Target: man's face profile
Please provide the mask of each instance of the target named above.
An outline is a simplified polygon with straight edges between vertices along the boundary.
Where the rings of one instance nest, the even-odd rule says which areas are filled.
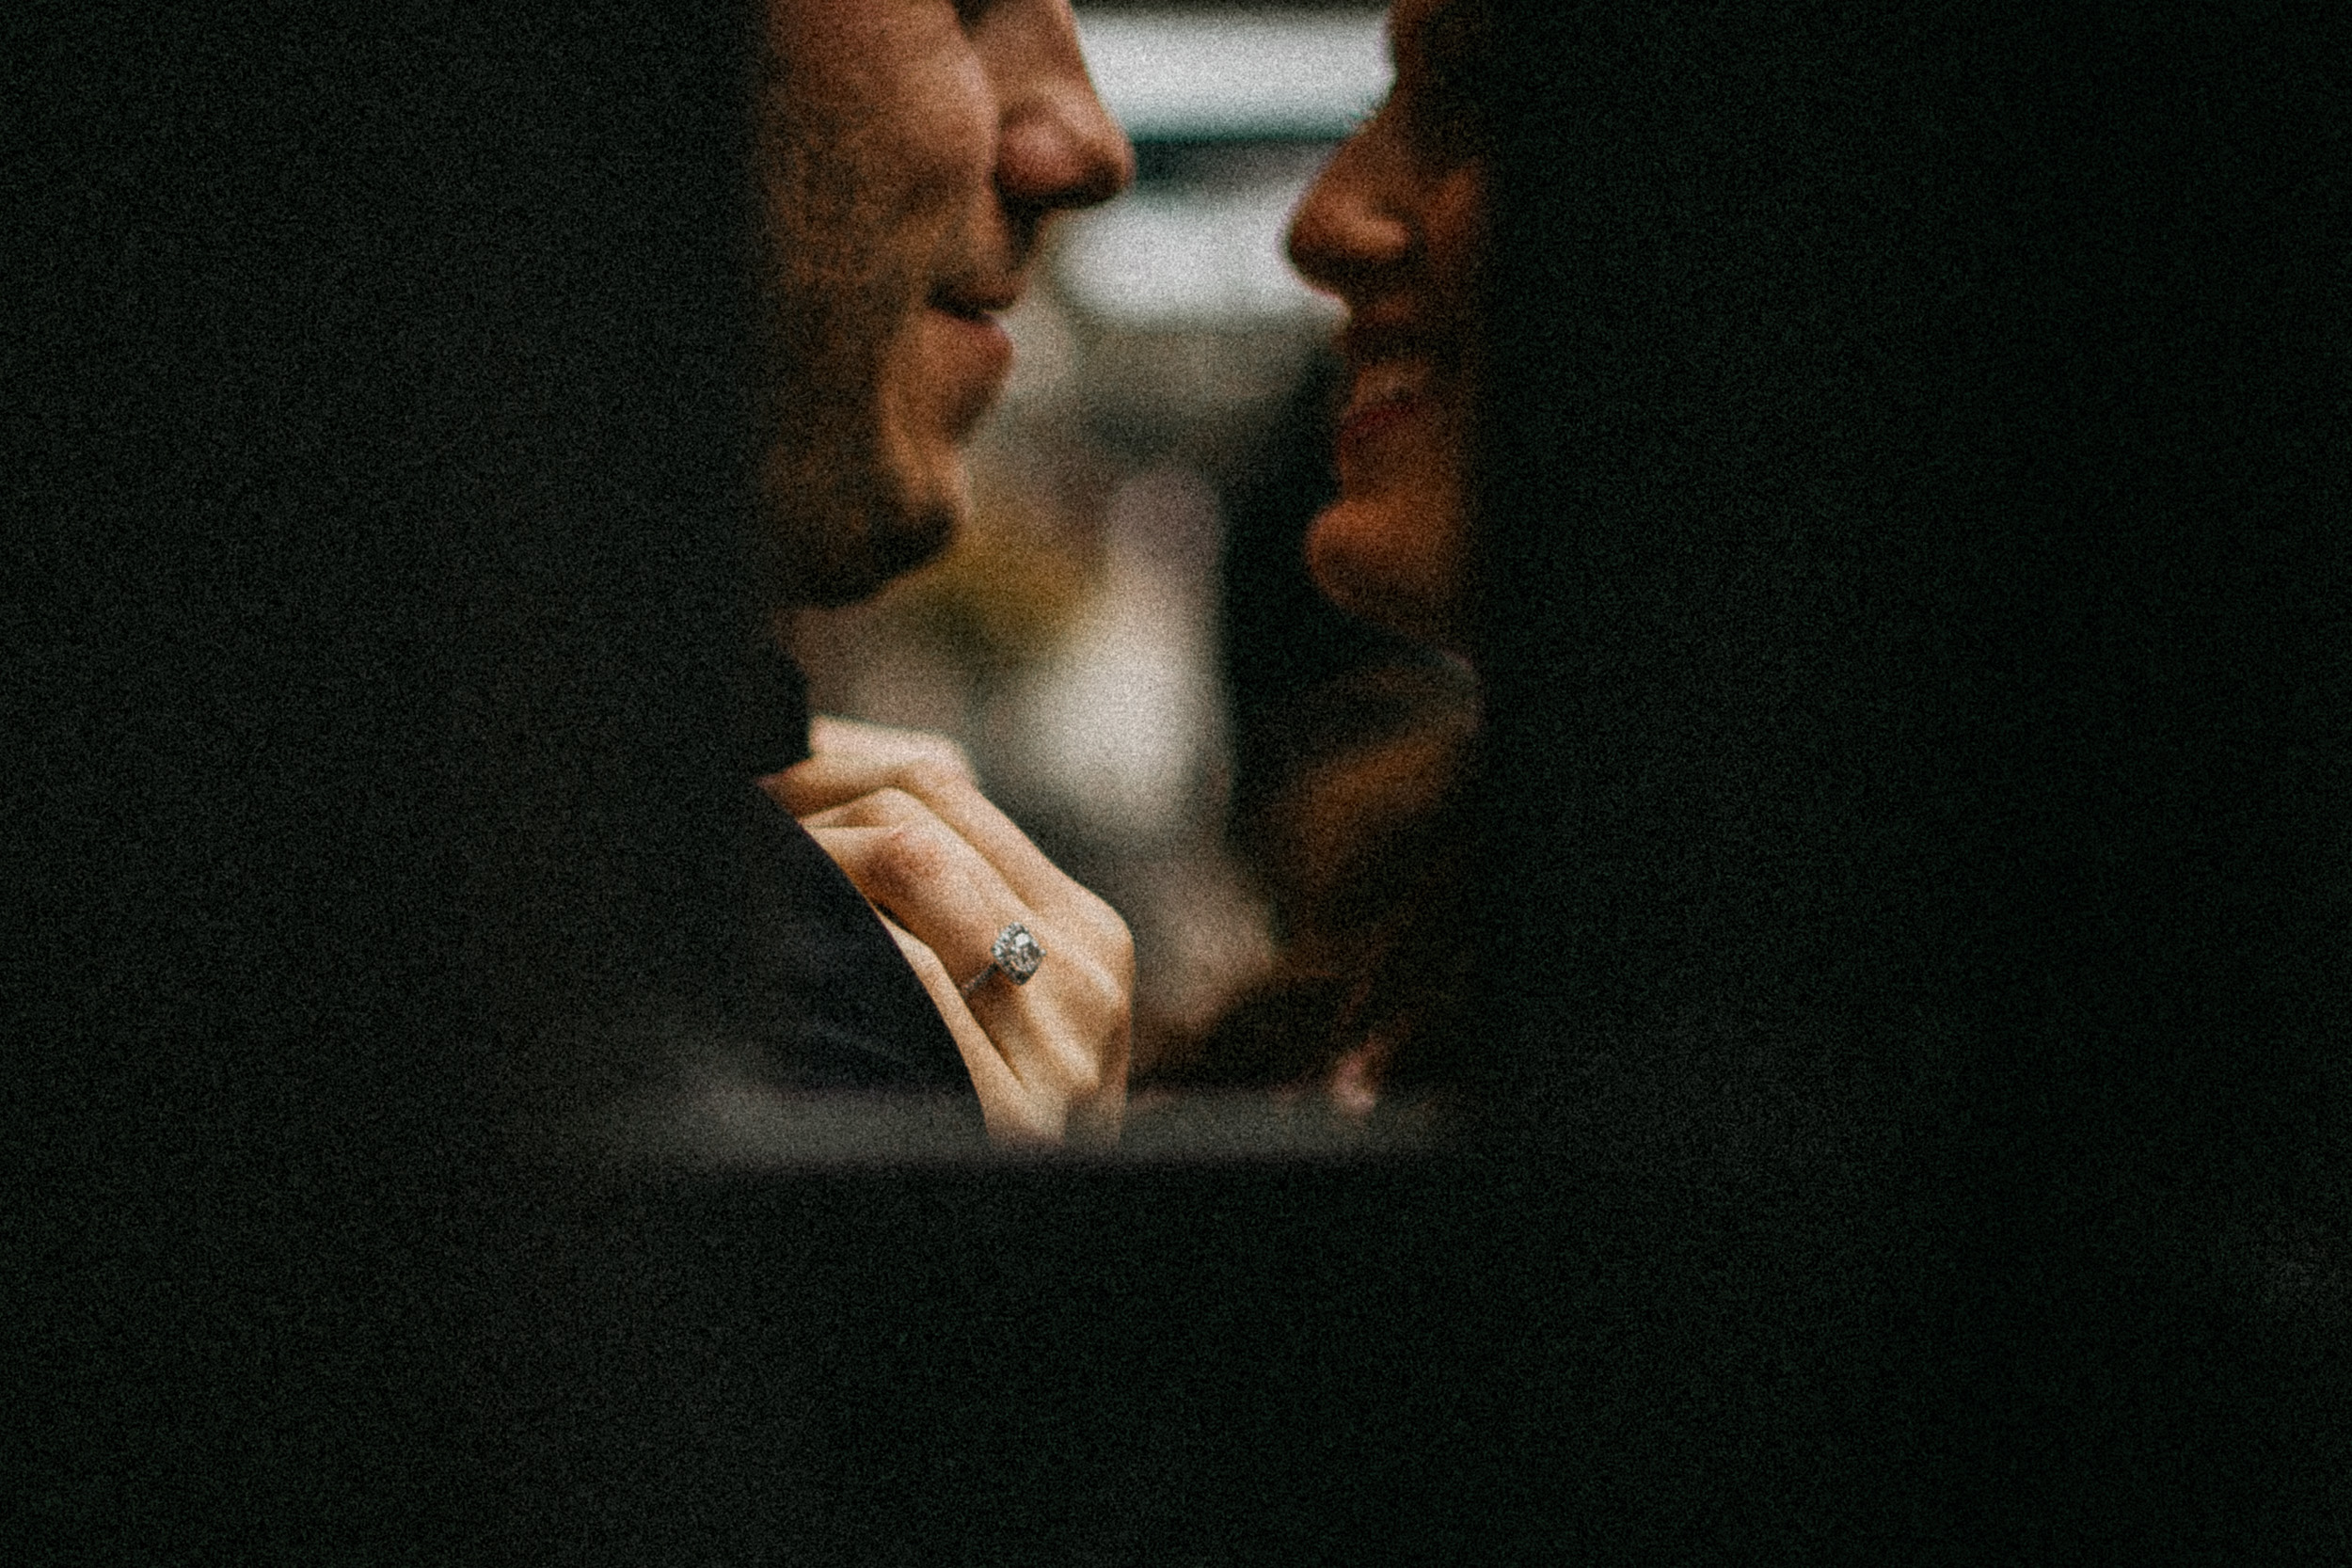
[[[1067,0],[771,0],[755,145],[768,262],[764,306],[773,364],[761,480],[777,570],[790,599],[834,606],[861,597],[939,551],[969,505],[961,447],[993,402],[1009,367],[1012,346],[993,316],[1019,299],[1045,220],[1057,211],[1106,200],[1132,178],[1132,151],[1088,81]]]

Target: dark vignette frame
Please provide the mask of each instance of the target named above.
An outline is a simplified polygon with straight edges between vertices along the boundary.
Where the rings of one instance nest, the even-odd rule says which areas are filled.
[[[738,191],[722,175],[741,32],[612,5],[501,25],[419,6],[354,31],[29,13],[11,60],[12,180],[40,215],[8,237],[16,286],[12,611],[24,635],[11,872],[30,951],[10,971],[25,1338],[13,1515],[38,1548],[262,1537],[283,1555],[913,1558],[1307,1558],[1350,1543],[1638,1558],[1982,1550],[2068,1534],[2096,1549],[2340,1544],[2344,1414],[2341,1128],[2343,878],[2343,119],[2336,10],[2250,7],[2078,19],[1585,6],[1509,11],[1496,365],[1489,469],[1494,580],[1557,588],[1493,603],[1492,1119],[1454,1153],[1404,1161],[965,1166],[549,1183],[508,1163],[486,1014],[537,938],[485,953],[464,868],[521,798],[602,850],[532,863],[555,910],[596,902],[608,924],[540,933],[600,987],[723,956],[726,938],[632,914],[727,878],[705,808],[737,597],[725,527],[675,545],[675,515],[730,516],[743,443]],[[610,597],[614,617],[557,629],[632,657],[563,664],[547,752],[491,760],[465,738],[512,625],[462,590],[506,575]],[[605,520],[534,555],[495,524],[516,499]],[[578,747],[614,757],[586,797],[547,793]]]

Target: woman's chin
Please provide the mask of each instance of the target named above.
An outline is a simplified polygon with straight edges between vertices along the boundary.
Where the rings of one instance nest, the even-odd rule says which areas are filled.
[[[1307,538],[1307,562],[1311,577],[1328,599],[1347,612],[1419,641],[1450,647],[1457,628],[1461,572],[1459,519],[1455,509],[1438,497],[1344,498],[1319,515]]]

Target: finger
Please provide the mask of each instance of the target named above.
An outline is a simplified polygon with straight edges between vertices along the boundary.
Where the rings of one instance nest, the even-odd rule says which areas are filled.
[[[863,811],[853,806],[840,811],[863,819],[839,824],[812,820],[807,826],[812,837],[843,870],[861,894],[927,944],[965,981],[993,962],[991,947],[1007,925],[1017,922],[1035,929],[1037,917],[978,853],[933,818],[899,818],[885,806]]]
[[[886,788],[805,817],[803,825],[867,898],[904,925],[945,963],[959,1004],[978,1021],[1011,1073],[1035,1101],[1058,1106],[1091,1105],[1104,1110],[1097,1134],[1114,1136],[1126,1077],[1128,1010],[1133,981],[1132,941],[1114,911],[1056,872],[1069,903],[1050,910],[1042,920],[993,866],[922,801],[899,790]],[[994,977],[991,946],[1009,922],[1027,925],[1050,957],[1047,969],[1025,987]],[[1099,922],[1074,918],[1089,910],[1099,912]]]
[[[959,750],[951,765],[922,755],[910,760],[850,752],[825,754],[761,781],[772,796],[801,817],[877,792],[895,789],[914,797],[982,853],[1030,908],[1048,911],[1066,934],[1118,944],[1128,941],[1125,924],[1111,907],[1064,873],[980,791]]]
[[[994,866],[1024,901],[1039,907],[1070,904],[1075,895],[1089,896],[1050,861],[1015,824],[982,795],[973,779],[933,760],[894,761],[847,754],[820,754],[760,782],[795,816],[806,820],[821,813],[883,791],[896,791],[918,800]]]
[[[803,825],[833,827],[930,826],[969,847],[991,869],[1014,900],[1033,911],[1050,911],[1057,924],[1071,924],[1073,913],[1088,927],[1105,923],[1084,918],[1094,896],[1062,873],[974,789],[951,799],[950,811],[942,811],[933,801],[894,785],[885,784],[841,803],[803,816]],[[1103,915],[1115,920],[1104,906]]]
[[[892,763],[934,762],[969,779],[977,777],[962,747],[948,736],[932,732],[890,727],[828,715],[816,715],[810,722],[810,747],[813,754],[861,756]]]
[[[1083,1087],[1090,1092],[1102,1083],[1103,1067],[1087,1048],[1087,1032],[1072,1028],[1054,1003],[1051,986],[1037,990],[994,981],[992,958],[982,960],[963,978],[944,958],[938,944],[923,938],[919,929],[883,913],[884,927],[906,931],[906,942],[917,943],[939,972],[930,988],[934,1004],[953,1028],[966,1020],[982,1035],[1006,1075],[1005,1082],[1018,1088],[1025,1100],[1066,1105],[1070,1090]],[[819,843],[844,844],[843,835],[869,833],[874,830],[826,829]],[[990,983],[969,992],[974,977]],[[1052,1131],[1057,1137],[1062,1130],[1057,1119]],[[1120,1063],[1123,1089],[1124,1059]]]
[[[946,1024],[974,1085],[992,1138],[1000,1141],[1046,1141],[1057,1136],[1062,1129],[1047,1125],[1043,1110],[1024,1089],[1015,1073],[962,1001],[953,980],[935,952],[907,930],[885,917],[882,922]]]
[[[1097,978],[1123,999],[1124,982],[1097,974],[1106,957],[1097,944],[1043,919],[1017,900],[994,869],[911,797],[884,790],[810,818],[804,827],[867,898],[937,954],[952,973],[961,1003],[980,1020],[1018,1080],[1033,1089],[1049,1084],[1090,1087],[1101,1083],[1107,1067],[1095,1047],[1100,1030],[1084,1022],[1096,1003]],[[1046,953],[1051,969],[1025,985],[993,976],[994,942],[1013,921],[1026,926]],[[1128,951],[1122,927],[1108,961],[1118,963]]]

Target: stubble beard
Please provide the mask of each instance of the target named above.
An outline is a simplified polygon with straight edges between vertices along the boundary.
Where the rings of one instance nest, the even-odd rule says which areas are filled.
[[[760,411],[761,573],[771,606],[840,606],[866,597],[892,578],[934,557],[951,538],[958,520],[954,505],[915,498],[887,447],[883,374],[890,349],[926,292],[925,257],[898,243],[907,224],[874,174],[887,164],[869,126],[830,123],[796,109],[802,98],[773,71],[763,87],[758,154],[763,223],[760,305],[767,374]]]

